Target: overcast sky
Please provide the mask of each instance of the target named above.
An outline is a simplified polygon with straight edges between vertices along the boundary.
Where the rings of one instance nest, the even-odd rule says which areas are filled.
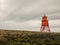
[[[60,32],[60,0],[0,0],[0,29],[8,29],[17,30],[15,29],[20,30],[33,31],[40,31],[41,23],[41,19],[44,14],[44,13],[48,16],[49,24],[51,31],[52,32]]]

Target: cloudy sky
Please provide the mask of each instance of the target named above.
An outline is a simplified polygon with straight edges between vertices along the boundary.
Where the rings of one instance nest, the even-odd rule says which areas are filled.
[[[60,32],[60,23],[59,25],[60,21],[60,0],[0,0],[0,29],[8,29],[12,30],[10,29],[17,30],[15,29],[20,30],[33,31],[40,31],[41,23],[41,19],[44,14],[45,13],[48,17],[50,28],[52,33],[53,32]]]

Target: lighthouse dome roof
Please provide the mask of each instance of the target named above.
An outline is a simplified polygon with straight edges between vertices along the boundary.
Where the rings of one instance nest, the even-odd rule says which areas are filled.
[[[45,16],[44,14],[43,18],[47,18],[46,14]]]

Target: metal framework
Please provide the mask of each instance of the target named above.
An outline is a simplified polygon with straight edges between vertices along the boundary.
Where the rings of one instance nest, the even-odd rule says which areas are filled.
[[[50,32],[50,29],[48,21],[47,16],[44,15],[42,18],[42,20],[40,32]]]

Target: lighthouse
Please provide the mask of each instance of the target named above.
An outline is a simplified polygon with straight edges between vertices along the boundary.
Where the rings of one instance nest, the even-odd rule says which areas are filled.
[[[50,29],[47,17],[45,14],[42,18],[41,29],[40,27],[40,32],[50,32]]]

